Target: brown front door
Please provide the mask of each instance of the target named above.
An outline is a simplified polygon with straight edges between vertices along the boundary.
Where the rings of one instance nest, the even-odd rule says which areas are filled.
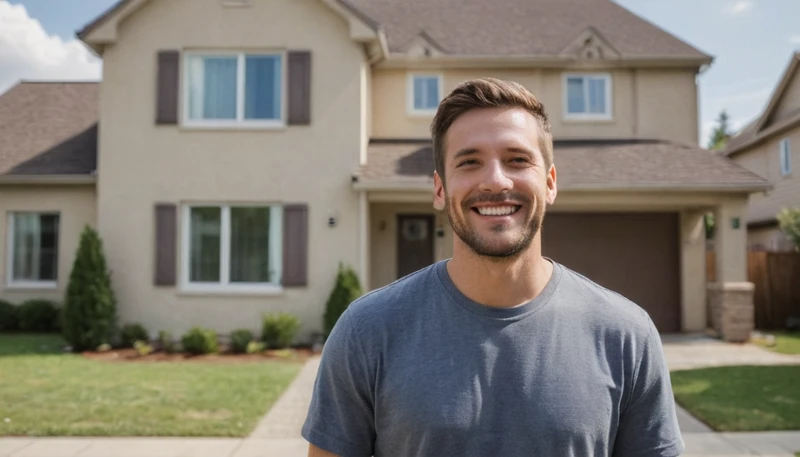
[[[434,215],[421,215],[399,214],[397,222],[397,277],[400,278],[430,265],[434,262]]]
[[[677,213],[562,213],[552,212],[545,216],[542,233],[542,246],[543,254],[598,283],[627,297],[648,312],[660,332],[678,332],[681,327],[681,318],[679,221]]]

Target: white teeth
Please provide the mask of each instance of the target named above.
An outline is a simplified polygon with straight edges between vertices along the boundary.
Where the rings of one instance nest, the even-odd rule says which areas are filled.
[[[497,207],[479,207],[478,211],[481,215],[490,216],[499,216],[512,214],[518,209],[514,206],[499,206]]]

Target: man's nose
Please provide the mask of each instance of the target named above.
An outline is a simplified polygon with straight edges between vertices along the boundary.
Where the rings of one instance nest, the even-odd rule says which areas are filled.
[[[503,165],[500,161],[489,161],[486,165],[482,179],[481,190],[486,192],[497,193],[510,190],[512,188],[513,182],[509,177]]]

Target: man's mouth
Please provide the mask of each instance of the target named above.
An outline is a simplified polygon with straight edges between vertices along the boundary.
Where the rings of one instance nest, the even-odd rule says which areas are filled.
[[[479,214],[483,216],[505,216],[513,214],[517,212],[521,207],[520,205],[501,205],[499,206],[489,206],[473,207],[472,209]]]

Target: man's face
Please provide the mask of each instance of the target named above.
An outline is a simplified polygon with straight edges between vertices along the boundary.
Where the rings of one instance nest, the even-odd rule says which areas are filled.
[[[488,108],[468,111],[452,124],[445,137],[445,183],[435,174],[435,207],[446,211],[455,234],[478,255],[498,258],[513,257],[527,249],[542,225],[546,205],[553,203],[556,195],[556,174],[554,165],[546,169],[539,143],[539,128],[536,119],[525,110],[509,108]]]

